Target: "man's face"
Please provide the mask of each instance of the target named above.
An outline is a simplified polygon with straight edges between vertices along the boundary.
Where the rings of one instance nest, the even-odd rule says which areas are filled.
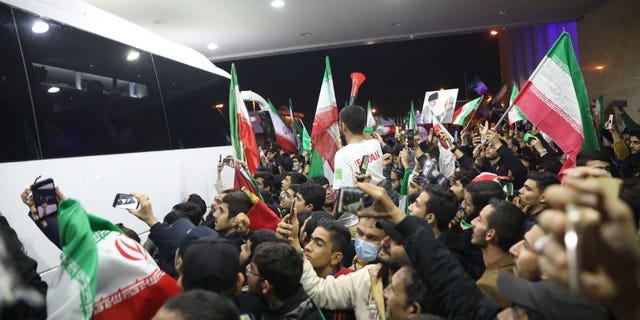
[[[331,267],[335,267],[339,261],[332,263],[332,259],[338,254],[333,252],[333,245],[330,238],[330,234],[323,227],[317,227],[312,233],[310,241],[304,248],[304,254],[316,271],[331,265]]]
[[[420,194],[414,203],[412,203],[409,207],[409,211],[410,215],[416,216],[420,218],[421,219],[426,220],[426,216],[428,212],[427,203],[429,199],[429,194],[424,191],[420,193]]]
[[[407,306],[407,292],[404,284],[406,277],[409,277],[409,272],[407,268],[403,267],[392,276],[390,284],[384,289],[384,296],[387,307],[386,310],[386,318],[393,320],[404,320],[409,318],[409,314],[410,306]]]
[[[375,226],[375,219],[369,218],[360,218],[357,227],[356,238],[372,243],[376,245],[380,245],[381,241],[386,235],[384,230],[380,229]]]
[[[630,153],[633,154],[638,154],[640,151],[640,137],[634,136],[630,136],[629,141],[629,145]]]
[[[265,189],[264,188],[264,178],[260,177],[256,177],[258,178],[255,178],[255,180],[261,190]]]
[[[454,192],[456,196],[457,201],[460,201],[464,199],[464,187],[461,181],[459,180],[455,180],[453,184],[450,188],[450,190]]]
[[[248,287],[250,292],[258,296],[263,296],[262,285],[264,280],[260,274],[259,270],[256,264],[252,261],[248,266],[246,270],[245,275],[247,278]]]
[[[333,190],[332,189],[329,184],[322,185],[325,191],[325,196],[326,196],[324,204],[326,206],[333,206],[334,196]]]
[[[471,241],[471,243],[479,246],[483,248],[487,246],[487,239],[486,239],[488,231],[488,217],[494,210],[493,206],[487,204],[480,212],[478,216],[471,221],[472,225],[474,226]]]
[[[419,191],[420,191],[420,185],[414,181],[412,179],[408,184],[408,195],[411,195]]]
[[[288,190],[292,183],[291,178],[290,176],[285,176],[285,177],[281,182],[281,190]]]
[[[215,230],[220,232],[224,232],[232,227],[232,222],[228,215],[229,211],[228,204],[223,202],[219,207],[219,210],[214,213],[215,221]]]
[[[465,190],[464,193],[463,202],[462,200],[461,206],[465,211],[466,216],[469,217],[474,215],[476,210],[475,206],[473,205],[472,198],[471,194]]]
[[[498,154],[496,148],[492,145],[490,144],[485,147],[485,157],[490,160],[493,160],[498,158]]]
[[[217,194],[214,199],[211,205],[211,209],[210,214],[213,216],[215,216],[215,212],[219,210],[219,208],[222,203],[222,198],[227,194]]]
[[[534,225],[530,230],[526,232],[523,239],[512,246],[509,251],[515,258],[514,269],[514,274],[519,277],[532,281],[540,281],[541,271],[537,261],[538,256],[533,247],[533,244],[544,235],[543,231],[538,225]]]
[[[377,257],[380,261],[380,262],[393,268],[398,269],[405,265],[410,265],[410,262],[404,248],[402,244],[392,239],[387,235],[381,242]]]
[[[300,168],[300,163],[297,158],[293,158],[292,160],[292,164],[294,168]]]
[[[538,206],[542,196],[537,186],[537,182],[531,179],[527,179],[522,187],[519,191],[519,195],[522,205],[528,205],[532,207]]]
[[[394,190],[399,191],[401,186],[402,180],[395,171],[392,171],[390,176],[391,180],[391,185]]]
[[[296,201],[295,200],[294,208],[296,211],[296,213],[299,213],[313,210],[310,205],[308,205],[306,201],[299,192],[295,197]]]
[[[241,245],[241,249],[239,257],[239,261],[241,266],[243,266],[247,263],[249,258],[251,255],[251,240],[247,240],[246,242]]]
[[[611,167],[609,163],[605,161],[599,160],[590,160],[585,163],[585,166],[595,168],[604,170],[608,172],[611,172]]]
[[[280,195],[280,205],[283,209],[287,210],[291,210],[291,206],[295,197],[295,192],[291,189],[282,189],[287,191],[282,191]]]

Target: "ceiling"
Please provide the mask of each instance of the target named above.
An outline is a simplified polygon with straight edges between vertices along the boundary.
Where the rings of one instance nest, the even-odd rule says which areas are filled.
[[[286,0],[285,7],[275,8],[270,5],[271,0],[188,0],[184,1],[166,0],[84,0],[87,2],[150,30],[159,35],[190,47],[202,53],[214,62],[347,46],[351,46],[473,32],[505,27],[555,21],[576,20],[605,0],[385,0]],[[206,49],[209,43],[217,44],[218,48],[214,50]]]

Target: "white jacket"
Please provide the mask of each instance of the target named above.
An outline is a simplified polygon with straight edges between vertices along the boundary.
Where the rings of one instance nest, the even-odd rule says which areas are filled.
[[[382,283],[377,277],[381,264],[366,265],[363,269],[335,278],[331,275],[324,278],[318,277],[310,262],[304,258],[303,273],[301,279],[301,283],[305,291],[318,307],[329,309],[353,309],[357,319],[380,319],[385,320],[385,312]]]

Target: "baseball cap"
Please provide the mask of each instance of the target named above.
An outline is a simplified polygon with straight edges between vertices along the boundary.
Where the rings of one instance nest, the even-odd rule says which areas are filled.
[[[189,246],[195,241],[201,238],[210,236],[214,236],[219,237],[219,234],[214,230],[208,227],[204,226],[198,226],[190,229],[185,232],[182,238],[179,242],[178,246],[180,258],[184,258],[184,254]]]
[[[240,268],[239,263],[239,253],[235,245],[228,240],[217,236],[210,236],[196,240],[188,246],[183,257],[183,270],[182,283],[185,291],[193,289],[202,289],[228,295],[236,286]]]

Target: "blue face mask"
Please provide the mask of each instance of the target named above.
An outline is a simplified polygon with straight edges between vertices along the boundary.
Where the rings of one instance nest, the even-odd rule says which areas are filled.
[[[358,259],[366,263],[371,262],[375,260],[377,256],[377,252],[380,246],[360,239],[355,239],[354,245],[355,249]]]
[[[292,169],[292,171],[298,171],[299,170],[299,166],[293,166]]]

